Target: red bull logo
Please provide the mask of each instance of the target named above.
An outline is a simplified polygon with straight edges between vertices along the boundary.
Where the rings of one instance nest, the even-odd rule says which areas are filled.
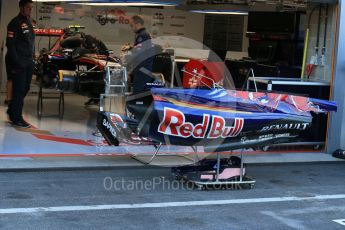
[[[224,118],[220,116],[215,115],[203,114],[203,122],[199,124],[194,124],[190,122],[186,122],[186,119],[183,113],[177,110],[170,108],[164,108],[164,116],[161,122],[158,127],[158,132],[168,135],[186,138],[192,137],[201,139],[206,138],[212,139],[221,138],[235,137],[239,135],[243,129],[244,123],[244,118],[235,118],[233,126],[227,126]]]

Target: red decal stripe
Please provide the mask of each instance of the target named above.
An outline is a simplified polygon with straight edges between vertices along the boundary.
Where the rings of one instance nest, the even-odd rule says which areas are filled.
[[[35,134],[33,132],[32,136],[33,135],[39,139],[52,141],[66,143],[80,145],[89,146],[93,146],[92,144],[86,141],[78,139],[68,138],[58,137],[49,135]]]
[[[235,136],[238,136],[242,130],[243,128],[243,119],[239,119],[239,126],[237,132],[236,131]]]
[[[234,127],[230,127],[230,130],[226,136],[229,137],[231,137],[233,134],[235,128]]]

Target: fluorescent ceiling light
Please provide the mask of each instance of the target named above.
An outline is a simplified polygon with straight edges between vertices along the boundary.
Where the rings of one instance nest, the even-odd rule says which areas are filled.
[[[238,15],[248,15],[248,12],[238,11],[231,11],[215,10],[191,10],[190,12],[198,13],[213,14],[221,14],[225,15],[223,14]]]
[[[90,3],[84,2],[86,3],[72,3],[75,4],[81,5],[98,6],[176,6],[171,4],[153,3]]]
[[[85,5],[98,6],[175,6],[179,4],[175,2],[162,2],[156,1],[158,2],[152,1],[125,1],[127,0],[119,1],[114,1],[110,0],[104,1],[96,0],[98,1],[86,0],[34,0],[34,2],[69,2],[75,4]]]
[[[99,0],[95,1],[87,1],[83,0],[85,1],[78,3],[80,2],[74,1],[73,5],[74,4],[86,5],[95,6],[175,6],[179,4],[177,2],[173,2],[155,1],[141,1],[129,0],[118,1],[120,0],[114,1],[110,0],[104,1]]]
[[[87,2],[91,0],[89,0],[33,0],[33,2]]]

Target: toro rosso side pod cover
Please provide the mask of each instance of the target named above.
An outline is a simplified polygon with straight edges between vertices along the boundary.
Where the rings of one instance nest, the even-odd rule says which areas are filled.
[[[332,111],[336,111],[337,107],[335,103],[327,101],[292,95],[284,94],[253,92],[217,89],[212,90],[192,89],[160,89],[156,88],[151,90],[154,101],[154,109],[158,115],[157,117],[158,121],[150,124],[149,138],[159,142],[180,145],[201,145],[213,151],[223,151],[248,147],[257,147],[271,144],[293,142],[299,134],[311,126],[312,120],[311,112],[320,113],[326,113]]]

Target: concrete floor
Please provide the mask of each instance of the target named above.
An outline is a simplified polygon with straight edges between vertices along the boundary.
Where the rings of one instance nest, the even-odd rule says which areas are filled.
[[[310,230],[315,229],[345,229],[340,220],[345,220],[345,180],[343,173],[345,162],[339,162],[319,163],[272,164],[260,164],[247,166],[248,174],[257,181],[253,189],[229,190],[196,190],[186,183],[182,183],[173,179],[169,168],[157,167],[125,167],[107,170],[47,171],[43,170],[19,172],[0,172],[0,229],[12,230],[25,229],[55,229],[59,230],[76,229],[107,229],[111,230],[118,229],[199,229],[239,230],[256,229],[277,229],[281,230],[298,229]]]

